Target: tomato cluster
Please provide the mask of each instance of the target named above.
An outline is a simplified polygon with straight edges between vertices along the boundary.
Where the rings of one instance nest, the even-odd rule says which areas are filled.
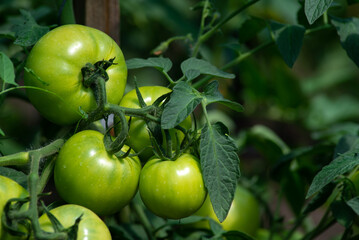
[[[160,139],[156,139],[145,117],[126,115],[126,123],[120,117],[129,109],[139,109],[147,106],[154,105],[153,117],[159,117],[164,102],[171,89],[160,86],[139,87],[124,95],[127,73],[126,64],[121,50],[109,36],[95,29],[79,25],[64,25],[53,30],[42,37],[33,48],[26,62],[25,83],[29,100],[47,120],[59,125],[71,125],[75,126],[77,122],[88,121],[87,116],[100,111],[103,118],[106,109],[118,109],[110,106],[120,107],[122,113],[115,115],[114,121],[115,136],[84,128],[69,137],[56,156],[54,168],[54,184],[59,195],[67,204],[51,210],[52,215],[57,218],[64,228],[70,228],[81,215],[77,239],[112,239],[109,230],[99,217],[115,214],[128,205],[138,191],[145,206],[154,214],[165,219],[179,219],[203,212],[203,208],[210,206],[209,200],[203,178],[199,158],[188,151],[179,147],[185,138],[185,134],[192,129],[192,120],[189,115],[176,129],[170,129],[167,133],[162,130]],[[15,182],[0,176],[0,214],[5,204],[10,198],[26,197],[29,193]],[[243,214],[239,223],[236,218],[236,223],[228,229],[244,230],[248,227],[251,235],[257,227],[258,218],[257,205],[253,200],[249,200],[251,205],[248,213]],[[43,231],[53,232],[55,228],[46,213],[38,219]],[[236,194],[233,208],[245,208],[243,201],[247,195],[242,192]],[[109,150],[108,144],[116,142],[117,137],[127,131],[126,135],[119,144],[120,148],[115,151]],[[100,78],[86,85],[85,71],[95,72],[100,69],[99,75],[91,75]],[[97,81],[104,81],[105,95],[101,95],[100,87],[102,83]],[[247,216],[255,222],[248,225],[243,220]],[[233,218],[236,213],[230,213],[229,218]],[[227,229],[226,220],[222,226]],[[160,151],[167,149],[166,155]],[[123,125],[128,124],[128,131]],[[210,216],[215,218],[214,214],[210,212]],[[2,235],[7,233],[0,229]]]

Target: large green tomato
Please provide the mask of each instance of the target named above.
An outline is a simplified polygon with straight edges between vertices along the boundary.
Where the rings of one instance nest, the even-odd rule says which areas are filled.
[[[247,190],[241,186],[238,185],[236,189],[234,199],[231,206],[227,216],[225,220],[220,224],[224,230],[235,230],[244,232],[252,236],[255,236],[256,232],[259,227],[260,223],[260,208],[259,204],[253,195]],[[206,216],[210,217],[219,223],[219,221],[212,207],[209,196],[207,197],[205,202],[203,205],[194,215],[201,216]],[[209,228],[209,224],[208,221],[202,221],[194,224],[194,227]]]
[[[150,159],[143,167],[140,177],[139,190],[142,200],[147,208],[155,214],[163,218],[178,219],[189,216],[199,209],[202,205],[206,196],[206,191],[198,159],[192,155],[185,153],[173,161],[168,160],[166,161],[156,158]]]
[[[12,198],[21,198],[26,197],[29,195],[26,189],[23,188],[23,187],[13,180],[4,176],[0,175],[0,217],[2,216],[3,212],[3,210],[8,200]],[[2,227],[2,222],[0,225],[0,240],[5,240],[26,239],[24,238],[17,237],[13,236],[10,236],[8,232],[3,230]]]
[[[103,141],[104,135],[94,130],[85,130],[70,137],[60,150],[54,168],[54,179],[56,188],[60,196],[69,203],[81,205],[90,209],[100,216],[112,214],[120,210],[129,203],[137,191],[140,172],[141,170],[141,164],[137,156],[132,157],[118,158],[114,155],[110,155],[106,150]],[[126,152],[129,148],[125,145],[122,150]]]
[[[27,93],[31,102],[45,118],[57,124],[63,125],[72,124],[81,118],[79,108],[86,112],[90,111],[96,107],[95,99],[91,88],[83,86],[83,80],[81,69],[88,63],[94,64],[99,61],[115,58],[114,62],[116,64],[109,67],[106,71],[110,79],[106,82],[107,98],[108,102],[115,104],[119,103],[123,95],[127,78],[127,69],[122,52],[114,40],[104,33],[96,29],[81,25],[71,24],[58,27],[44,35],[35,45],[31,51],[26,62],[26,67],[30,71],[25,71],[24,76],[25,85],[40,88],[44,90],[27,89]]]
[[[111,235],[109,230],[105,224],[95,213],[88,209],[84,207],[78,205],[70,204],[66,204],[49,211],[59,220],[63,227],[68,228],[74,225],[76,219],[82,215],[81,221],[80,221],[77,233],[77,240],[99,240],[97,239],[106,240],[112,240]],[[41,227],[44,231],[50,232],[54,232],[53,226],[50,221],[47,215],[45,214],[39,218],[39,222]]]
[[[152,146],[151,143],[147,127],[145,121],[139,118],[134,117],[131,119],[131,123],[129,131],[129,137],[126,143],[137,152],[139,152],[144,149],[147,150],[142,151],[140,155],[141,160],[145,161],[154,155],[150,147]],[[151,105],[161,96],[170,92],[171,92],[171,89],[165,87],[159,86],[146,86],[142,87],[138,87],[146,104],[147,105]],[[124,95],[119,105],[123,107],[132,108],[140,108],[140,107],[135,88]],[[171,130],[171,136],[172,144],[175,145],[176,141],[175,132],[176,132],[180,141],[182,141],[185,135],[179,130]],[[189,115],[182,123],[178,124],[185,129],[190,129],[192,125],[191,118]],[[118,130],[115,125],[115,133],[118,133],[119,129]]]

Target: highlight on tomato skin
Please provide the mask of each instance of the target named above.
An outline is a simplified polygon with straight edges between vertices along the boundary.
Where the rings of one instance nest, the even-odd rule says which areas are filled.
[[[54,172],[54,181],[56,189],[62,199],[69,203],[81,205],[91,210],[101,216],[111,215],[121,210],[124,206],[128,204],[137,192],[141,166],[140,159],[136,156],[128,156],[123,158],[119,158],[113,154],[108,154],[103,141],[104,137],[102,133],[92,130],[85,130],[75,134],[70,137],[60,150],[55,163]],[[129,147],[124,144],[122,151],[127,152]],[[133,150],[130,154],[134,154]]]
[[[114,58],[114,64],[107,68],[106,72],[109,78],[105,83],[107,91],[107,100],[109,103],[118,104],[123,96],[127,80],[127,68],[123,54],[121,49],[113,39],[103,32],[94,28],[77,24],[70,24],[57,27],[46,34],[34,45],[26,61],[25,67],[29,70],[24,72],[24,85],[32,87],[26,89],[27,95],[31,102],[44,118],[58,125],[70,125],[75,123],[81,119],[82,115],[79,109],[87,113],[96,108],[96,104],[95,97],[91,89],[83,84],[82,68],[88,63],[94,64],[97,62]]]
[[[168,219],[180,219],[191,215],[201,207],[205,199],[207,192],[204,183],[198,160],[197,158],[190,154],[185,153],[174,160],[162,160],[155,157],[149,160],[144,166],[141,172],[140,178],[139,189],[140,195],[143,202],[148,209],[156,215]]]

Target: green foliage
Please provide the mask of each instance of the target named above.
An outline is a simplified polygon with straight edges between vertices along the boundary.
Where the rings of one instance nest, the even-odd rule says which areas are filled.
[[[15,33],[15,37],[17,39],[13,43],[24,47],[33,46],[41,37],[49,31],[49,27],[42,26],[38,25],[32,16],[29,12],[24,10],[20,10],[21,13],[24,19],[24,20],[23,24],[20,24],[14,25],[13,30]]]
[[[333,1],[334,0],[305,0],[305,13],[309,23],[312,24],[320,17],[324,14],[326,10],[330,7]]]
[[[211,125],[206,125],[203,129],[201,134],[200,149],[200,153],[201,165],[204,177],[205,184],[209,192],[209,195],[215,212],[219,220],[222,222],[225,218],[228,212],[233,199],[238,179],[240,175],[239,164],[239,159],[236,152],[237,148],[233,140],[228,135],[228,130],[221,122]]]

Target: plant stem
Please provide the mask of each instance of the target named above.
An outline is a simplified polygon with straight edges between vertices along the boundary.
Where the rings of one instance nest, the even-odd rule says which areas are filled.
[[[153,228],[145,213],[139,203],[133,203],[132,206],[134,210],[138,216],[140,220],[140,221],[143,225],[148,237],[150,240],[154,240],[155,239],[153,235]]]
[[[18,212],[13,215],[16,218],[28,218],[31,222],[35,237],[40,240],[45,239],[67,239],[67,233],[61,232],[55,233],[51,233],[45,232],[40,228],[40,224],[38,220],[38,201],[39,181],[40,179],[39,174],[40,162],[42,158],[50,156],[58,152],[61,147],[64,143],[64,139],[59,139],[40,149],[30,151],[29,156],[31,164],[31,168],[28,177],[28,181],[30,200],[29,207],[27,211],[23,212]]]
[[[198,54],[201,44],[209,38],[221,27],[234,17],[252,5],[259,1],[260,0],[252,0],[245,4],[241,7],[234,11],[229,15],[218,23],[207,32],[203,34],[205,16],[204,11],[206,11],[208,3],[208,1],[206,1],[202,15],[200,31],[199,36],[195,45],[194,48],[192,55],[194,57]]]
[[[76,22],[73,7],[73,0],[57,0],[57,4],[59,9],[60,24],[75,24]]]
[[[29,153],[30,152],[21,152],[17,153],[0,157],[0,166],[15,166],[24,165],[28,164],[30,160]]]

